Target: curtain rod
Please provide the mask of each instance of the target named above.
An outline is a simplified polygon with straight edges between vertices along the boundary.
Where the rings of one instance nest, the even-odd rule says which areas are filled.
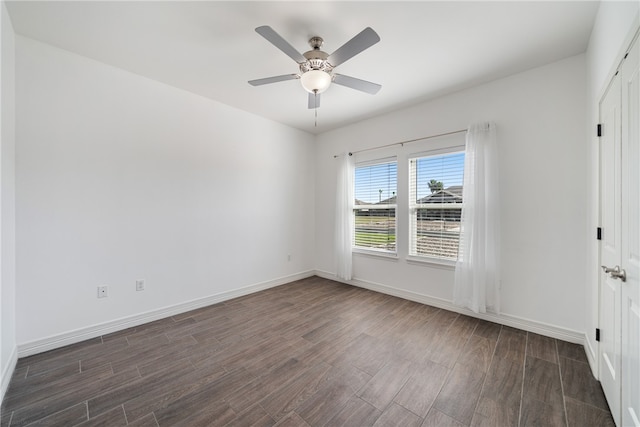
[[[404,146],[402,145],[415,142],[434,138],[439,137],[465,132],[467,132],[467,129],[461,129],[463,130],[458,130],[444,133],[412,139],[380,146],[349,152],[348,155],[351,156],[357,153],[363,152],[385,148],[398,145]],[[339,157],[339,155],[332,156],[335,158]]]

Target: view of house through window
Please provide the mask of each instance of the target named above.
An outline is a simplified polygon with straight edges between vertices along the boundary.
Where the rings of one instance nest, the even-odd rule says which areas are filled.
[[[354,206],[354,234],[353,247],[391,252],[396,252],[396,203],[397,181],[397,161],[388,159],[374,163],[369,163],[362,165],[356,165],[355,171]]]
[[[452,260],[456,260],[458,255],[462,206],[462,192],[464,164],[464,152],[451,153],[420,157],[410,159],[409,169],[410,189],[409,205],[410,211],[410,255]]]

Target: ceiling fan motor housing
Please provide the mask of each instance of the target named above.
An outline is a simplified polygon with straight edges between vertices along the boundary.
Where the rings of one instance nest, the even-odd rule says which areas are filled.
[[[318,49],[314,49],[306,52],[302,55],[306,58],[306,61],[300,64],[300,71],[303,73],[313,70],[326,71],[324,72],[330,73],[333,67],[326,61],[329,55],[325,52]],[[310,39],[314,40],[315,38]]]

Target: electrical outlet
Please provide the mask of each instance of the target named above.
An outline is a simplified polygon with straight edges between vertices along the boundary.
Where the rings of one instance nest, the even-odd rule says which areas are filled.
[[[106,298],[108,295],[108,286],[98,286],[97,291],[97,298]]]
[[[142,279],[138,280],[136,280],[136,291],[143,291],[145,288],[145,281]]]

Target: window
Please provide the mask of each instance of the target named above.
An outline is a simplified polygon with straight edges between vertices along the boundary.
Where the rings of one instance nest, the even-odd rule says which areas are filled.
[[[358,164],[355,169],[354,229],[353,246],[357,248],[390,252],[396,252],[396,202],[397,180],[397,163],[395,159],[391,160],[386,159],[374,163]]]
[[[458,254],[462,206],[462,191],[464,164],[464,152],[450,152],[448,153],[412,158],[409,162],[410,196],[409,200],[410,216],[410,255],[456,261]]]

